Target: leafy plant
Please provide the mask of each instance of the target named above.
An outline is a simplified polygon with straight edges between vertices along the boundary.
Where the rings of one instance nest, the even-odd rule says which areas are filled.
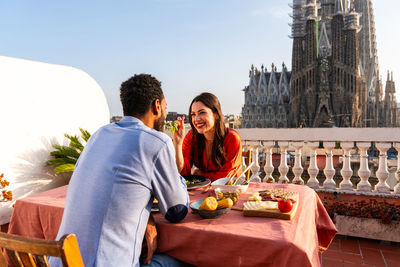
[[[68,146],[59,145],[55,144],[53,146],[56,150],[51,152],[50,155],[54,157],[54,158],[47,161],[46,164],[48,166],[56,166],[53,168],[56,173],[71,172],[73,171],[76,163],[80,155],[84,148],[84,146],[82,143],[82,139],[86,144],[89,139],[91,135],[88,131],[81,128],[79,128],[80,132],[81,132],[81,136],[75,136],[64,134],[64,136],[70,141]]]
[[[369,199],[369,201],[362,200],[360,201],[355,200],[351,201],[348,200],[338,201],[333,198],[329,199],[325,199],[323,202],[324,206],[333,221],[335,214],[347,216],[353,216],[361,218],[369,218],[380,219],[383,224],[389,224],[393,221],[400,221],[400,205],[391,204],[384,201],[378,201],[374,199]]]

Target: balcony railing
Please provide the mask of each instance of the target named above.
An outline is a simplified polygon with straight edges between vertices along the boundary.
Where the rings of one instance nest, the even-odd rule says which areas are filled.
[[[263,129],[239,129],[244,149],[251,151],[254,163],[251,169],[252,173],[260,172],[259,155],[260,151],[264,149],[265,157],[265,164],[263,170],[266,174],[262,182],[266,182],[275,170],[272,160],[273,150],[277,143],[280,155],[280,163],[278,170],[280,175],[278,183],[289,183],[288,177],[289,167],[287,160],[287,154],[289,150],[294,151],[294,163],[292,170],[294,177],[291,183],[304,184],[305,173],[302,164],[302,154],[306,154],[310,159],[307,171],[309,178],[305,184],[316,190],[350,192],[360,194],[400,197],[399,171],[400,167],[400,156],[397,157],[397,166],[396,175],[397,183],[392,191],[387,182],[389,176],[387,151],[392,147],[400,152],[400,128],[303,128],[283,129],[265,128]],[[368,149],[374,145],[379,152],[378,167],[376,174],[378,182],[375,186],[371,186],[371,171],[368,164]],[[333,151],[337,145],[341,147],[340,151],[343,164],[340,171],[341,181],[338,188],[334,179],[336,172],[333,163]],[[317,151],[322,142],[325,155],[325,168],[323,169],[324,179],[321,186],[317,178],[319,171],[317,164]],[[356,186],[350,179],[354,174],[351,165],[351,157],[359,158],[359,169],[357,173],[360,180]]]

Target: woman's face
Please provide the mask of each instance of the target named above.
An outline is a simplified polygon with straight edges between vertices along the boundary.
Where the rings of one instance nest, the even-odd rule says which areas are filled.
[[[214,114],[211,109],[206,106],[201,102],[197,102],[193,102],[191,109],[191,114],[190,114],[192,122],[197,131],[201,134],[212,133],[214,132],[215,118]]]

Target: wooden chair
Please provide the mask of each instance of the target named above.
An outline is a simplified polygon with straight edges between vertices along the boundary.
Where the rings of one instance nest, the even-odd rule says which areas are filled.
[[[58,241],[52,241],[34,238],[29,238],[21,236],[3,233],[0,233],[0,248],[2,249],[2,253],[0,253],[0,267],[4,267],[9,266],[7,260],[7,256],[12,266],[17,267],[23,266],[28,267],[46,267],[50,266],[47,259],[47,256],[51,256],[61,258],[61,261],[64,267],[79,267],[84,266],[79,249],[76,237],[74,234],[66,234]]]

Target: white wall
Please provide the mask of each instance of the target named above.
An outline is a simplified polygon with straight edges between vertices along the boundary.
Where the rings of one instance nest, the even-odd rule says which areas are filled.
[[[109,122],[110,115],[108,105],[104,94],[101,88],[93,78],[81,70],[71,67],[51,64],[0,56],[0,173],[4,173],[6,179],[10,181],[9,188],[13,191],[14,199],[16,199],[68,183],[69,175],[56,175],[51,168],[44,165],[49,158],[49,153],[53,150],[52,143],[67,144],[63,133],[74,134],[79,134],[79,127],[86,129],[92,133]],[[12,211],[11,204],[2,202],[0,206],[0,224],[8,222]]]

